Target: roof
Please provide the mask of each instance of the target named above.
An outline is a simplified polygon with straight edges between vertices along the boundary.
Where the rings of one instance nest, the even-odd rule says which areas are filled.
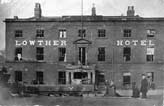
[[[33,17],[27,18],[18,18],[16,15],[15,18],[9,18],[5,19],[4,23],[5,22],[81,22],[81,18],[84,22],[100,22],[115,21],[164,21],[164,17],[156,17],[144,18],[137,15],[135,16],[106,16],[98,15],[94,16],[88,15],[84,15],[83,17],[79,15],[75,16],[70,15],[70,16],[54,17],[47,17],[43,16],[40,18]]]

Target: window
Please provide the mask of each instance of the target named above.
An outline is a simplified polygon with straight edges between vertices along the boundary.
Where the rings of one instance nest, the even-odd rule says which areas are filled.
[[[15,82],[23,81],[22,80],[22,71],[15,71]]]
[[[37,84],[44,84],[43,77],[43,72],[41,71],[37,71],[36,74],[36,78]]]
[[[64,29],[60,29],[59,32],[59,38],[66,38],[66,30]]]
[[[36,37],[44,37],[44,30],[42,29],[37,29],[36,32]]]
[[[99,48],[98,49],[98,61],[105,61],[105,47],[101,47]]]
[[[154,37],[156,33],[157,32],[153,29],[148,29],[147,32],[147,37]]]
[[[149,81],[153,82],[154,80],[154,72],[147,72],[147,77],[149,80]]]
[[[66,84],[66,72],[62,71],[61,70],[58,74],[58,83],[61,84]]]
[[[131,29],[124,29],[124,37],[131,37],[131,31],[132,33]]]
[[[129,85],[131,82],[131,73],[127,72],[125,73],[123,73],[123,85]]]
[[[22,60],[22,47],[17,47],[15,50],[15,60],[18,61]]]
[[[36,50],[36,59],[39,60],[44,60],[44,48],[42,47],[37,47]]]
[[[106,30],[104,29],[99,29],[98,32],[98,37],[105,37],[106,35]]]
[[[123,55],[124,61],[130,61],[131,59],[131,48],[129,47],[124,47],[123,51]]]
[[[23,37],[23,31],[21,30],[15,30],[15,37]]]
[[[59,51],[59,61],[66,61],[66,48],[60,48],[58,49]]]
[[[154,48],[152,47],[148,47],[147,50],[146,58],[147,62],[152,62],[154,59]]]
[[[79,37],[86,37],[86,30],[84,29],[79,29],[78,34]]]

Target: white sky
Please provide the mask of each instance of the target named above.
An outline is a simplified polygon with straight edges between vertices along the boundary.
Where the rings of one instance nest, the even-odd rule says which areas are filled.
[[[41,3],[42,10],[42,14],[45,16],[53,16],[72,15],[80,15],[81,13],[81,0],[0,0],[0,49],[3,49],[5,46],[5,32],[4,23],[1,21],[4,20],[6,18],[15,16],[22,17],[32,17],[34,13],[33,14],[35,3],[37,2]],[[94,3],[96,7],[96,12],[98,15],[102,15],[111,16],[117,15],[117,16],[122,14],[126,15],[127,7],[133,5],[135,9],[136,14],[141,16],[142,17],[164,17],[164,0],[83,0],[83,9],[84,15],[90,15],[91,13],[92,4]]]

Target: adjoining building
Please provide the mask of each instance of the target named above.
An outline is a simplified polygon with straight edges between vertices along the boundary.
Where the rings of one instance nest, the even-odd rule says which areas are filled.
[[[34,11],[34,17],[26,18],[19,18],[17,15],[12,18],[5,19],[6,27],[6,61],[7,67],[11,75],[10,81],[15,82],[13,81],[26,82],[27,84],[60,85],[68,85],[81,83],[81,79],[83,84],[91,85],[95,84],[95,81],[103,81],[103,75],[106,80],[113,80],[118,88],[127,88],[131,87],[132,82],[137,82],[138,86],[140,84],[141,76],[142,74],[146,74],[150,83],[154,83],[157,88],[163,88],[164,68],[164,18],[162,17],[145,18],[135,15],[135,11],[133,6],[129,6],[127,12],[127,16],[104,16],[96,14],[96,8],[93,6],[91,15],[77,16],[48,17],[42,16],[41,4],[36,3]],[[98,72],[100,77],[96,77]]]

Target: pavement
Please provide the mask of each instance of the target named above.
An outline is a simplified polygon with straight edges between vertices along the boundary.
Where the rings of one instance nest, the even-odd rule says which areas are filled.
[[[135,98],[131,98],[131,95],[132,91],[130,90],[118,90],[116,91],[125,97],[105,97],[101,94],[99,94],[96,96],[93,94],[85,95],[82,97],[75,97],[71,96],[59,97],[42,96],[24,97],[15,97],[2,99],[1,97],[0,102],[0,106],[164,106],[163,103],[163,94],[164,90],[160,89],[155,89],[157,90],[149,90],[147,99]]]

